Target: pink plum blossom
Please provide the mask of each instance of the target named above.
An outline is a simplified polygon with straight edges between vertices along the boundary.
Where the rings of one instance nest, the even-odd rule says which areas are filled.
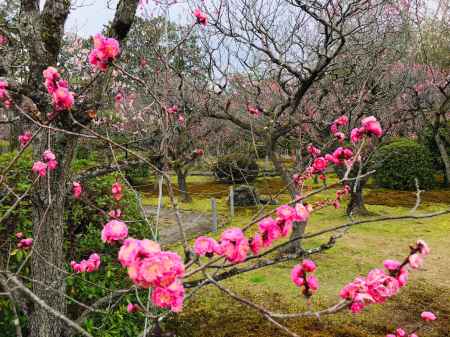
[[[281,235],[280,229],[276,222],[273,218],[269,217],[267,217],[260,221],[258,225],[261,235],[263,243],[263,247],[269,247],[272,243],[273,241],[278,239]]]
[[[33,243],[33,239],[31,238],[25,238],[20,240],[17,246],[18,248],[27,249],[31,247]]]
[[[19,135],[18,139],[22,147],[26,146],[32,138],[32,134],[31,133],[27,131],[21,135]]]
[[[363,136],[364,135],[363,130],[357,129],[359,128],[353,128],[351,132],[350,139],[352,143],[356,143],[362,140]]]
[[[104,227],[102,231],[101,236],[102,241],[110,244],[114,242],[115,241],[120,241],[125,239],[128,235],[128,229],[125,223],[121,221],[117,220],[110,220]]]
[[[203,236],[201,236],[196,239],[194,246],[194,251],[197,255],[201,256],[205,256],[211,257],[214,253],[216,251],[216,247],[218,244],[215,240],[209,237]]]
[[[19,239],[23,238],[24,234],[21,232],[17,232],[15,235],[16,238]]]
[[[370,116],[363,119],[361,123],[364,129],[368,134],[372,134],[379,138],[383,135],[382,129],[380,124],[374,116]]]
[[[320,155],[321,153],[320,149],[319,149],[315,147],[311,144],[310,143],[307,147],[307,152],[314,157],[316,157]]]
[[[74,198],[76,199],[80,199],[82,192],[83,189],[82,188],[81,184],[78,182],[73,182],[72,193]]]
[[[421,267],[423,263],[423,257],[421,254],[417,253],[410,255],[408,259],[410,266],[414,269],[416,269]]]
[[[427,311],[425,311],[421,313],[421,318],[425,321],[433,321],[437,319],[436,315],[434,313]]]
[[[167,308],[174,312],[179,312],[182,310],[184,294],[185,293],[183,285],[180,281],[175,281],[167,287],[156,287],[153,291],[151,295],[151,299],[154,304],[162,308]]]
[[[250,249],[248,241],[245,237],[244,234],[240,228],[228,228],[222,233],[219,244],[220,246],[221,255],[225,257],[229,261],[232,263],[237,263],[245,261],[249,250]]]
[[[254,237],[250,239],[250,248],[254,256],[258,255],[261,250],[263,246],[263,241],[262,237],[258,232]]]
[[[306,259],[302,261],[302,268],[307,272],[314,272],[316,270],[316,266],[314,262],[312,260]]]
[[[196,17],[197,21],[197,23],[202,25],[205,26],[207,25],[207,18],[206,14],[202,12],[199,8],[198,8],[194,10],[194,16]]]
[[[317,278],[313,275],[308,275],[306,279],[306,283],[307,283],[309,290],[311,290],[313,292],[317,291],[319,288],[319,284]]]
[[[157,252],[148,257],[144,258],[139,268],[140,279],[145,283],[143,284],[154,287],[166,287],[173,283],[178,278],[182,278],[184,275],[184,266],[180,257],[178,254],[171,252]]]
[[[52,96],[55,108],[55,109],[59,111],[64,110],[70,110],[72,107],[74,103],[74,96],[72,92],[70,92],[67,88],[60,86],[53,92]]]
[[[122,186],[119,182],[115,182],[112,186],[111,193],[112,191],[113,198],[117,201],[119,201],[122,197],[123,196],[122,191]]]
[[[298,264],[292,269],[291,274],[291,279],[293,283],[300,287],[304,285],[305,281],[304,277],[305,275],[303,268],[301,264]]]
[[[396,271],[400,268],[401,264],[399,261],[393,260],[385,260],[383,263],[384,266],[387,270],[392,271]]]
[[[120,48],[119,43],[116,39],[112,38],[108,38],[100,34],[98,34],[93,37],[94,48],[89,55],[88,59],[90,64],[94,67],[102,71],[105,71],[110,63],[116,59],[120,53]]]
[[[429,254],[430,253],[430,249],[427,244],[424,240],[418,240],[416,244],[419,250],[420,254],[424,255],[425,256]]]
[[[40,176],[42,177],[46,176],[47,168],[47,164],[43,162],[39,161],[38,161],[34,163],[32,167],[32,172],[36,173]]]
[[[127,306],[127,312],[130,313],[134,313],[140,311],[140,309],[139,305],[131,303],[130,302]]]
[[[302,222],[306,221],[309,217],[310,216],[310,212],[308,208],[301,203],[297,203],[295,207],[297,221]]]
[[[326,169],[328,164],[326,159],[323,157],[317,157],[314,161],[312,165],[315,174],[316,173],[321,173]]]
[[[90,255],[90,257],[86,260],[82,260],[78,263],[75,261],[71,261],[70,265],[74,271],[74,272],[78,273],[91,272],[97,271],[99,269],[101,262],[100,256],[95,253]]]
[[[115,209],[110,211],[109,210],[108,215],[112,218],[114,218],[119,219],[122,215],[122,210],[120,209]]]

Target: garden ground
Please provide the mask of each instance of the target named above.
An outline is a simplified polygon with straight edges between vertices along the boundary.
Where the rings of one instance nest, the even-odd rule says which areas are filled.
[[[295,319],[285,323],[300,336],[319,337],[335,337],[384,336],[400,326],[411,330],[418,324],[420,311],[429,310],[436,312],[439,318],[432,330],[421,331],[420,336],[439,337],[450,337],[450,215],[423,220],[390,221],[362,225],[351,228],[332,249],[312,257],[318,266],[317,274],[321,287],[312,300],[312,308],[323,308],[338,301],[338,290],[359,275],[364,275],[372,268],[381,267],[384,258],[401,259],[408,253],[408,246],[420,238],[428,242],[433,251],[426,260],[424,270],[412,272],[408,286],[397,296],[384,305],[372,305],[356,316],[346,311],[332,317],[324,317],[320,319]],[[282,332],[264,320],[261,315],[250,308],[242,306],[210,285],[200,290],[184,311],[171,322],[171,327],[179,336],[212,337],[262,337],[283,336]],[[223,283],[241,296],[248,298],[272,311],[293,312],[307,308],[299,291],[290,280],[290,271],[295,261],[243,274]],[[181,203],[182,210],[210,213],[210,197],[218,199],[218,210],[223,219],[228,219],[227,195],[229,186],[214,182],[213,177],[189,177],[188,184],[194,201],[190,204]],[[415,202],[415,193],[373,189],[366,189],[367,208],[378,216],[407,214]],[[307,231],[312,232],[350,221],[342,208],[338,210],[327,208],[314,213],[309,222]],[[417,212],[430,212],[447,208],[450,203],[450,190],[429,191],[422,194],[422,202]],[[276,194],[283,186],[279,178],[266,178],[256,181],[255,186],[264,197]],[[258,207],[237,209],[233,220],[223,225],[244,226],[258,210]],[[157,194],[147,187],[144,191],[144,204],[154,206],[157,202]],[[330,236],[324,236],[304,242],[306,247],[314,247],[327,241]],[[316,199],[334,196],[334,191],[321,193]],[[287,201],[289,196],[282,194],[277,199],[281,202]],[[219,236],[220,232],[209,235]]]

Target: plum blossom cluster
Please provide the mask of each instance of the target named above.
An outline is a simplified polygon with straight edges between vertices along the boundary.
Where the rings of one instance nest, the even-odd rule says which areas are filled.
[[[21,146],[24,147],[30,142],[32,138],[32,134],[28,131],[27,131],[22,134],[18,136],[18,139]]]
[[[326,154],[325,156],[315,157],[315,158],[310,169],[313,174],[323,174],[330,162],[337,166],[345,164],[347,167],[353,163],[353,153],[352,149],[344,147],[339,147],[331,154]],[[314,154],[318,154],[316,150],[312,150]]]
[[[388,337],[420,337],[415,333],[421,328],[419,327],[413,331],[409,333],[408,333],[402,328],[397,328],[395,332],[395,334],[389,334],[385,336]],[[432,312],[426,311],[421,313],[421,319],[426,323],[431,322],[437,319],[436,315]]]
[[[177,313],[182,310],[184,295],[184,288],[181,279],[184,275],[185,270],[181,259],[179,255],[173,252],[167,251],[161,251],[159,244],[150,240],[139,240],[132,238],[128,238],[124,242],[119,251],[118,258],[123,267],[127,268],[129,276],[133,283],[143,288],[152,288],[151,300],[156,305],[162,308],[167,308]]]
[[[106,243],[111,244],[117,241],[122,241],[128,237],[128,228],[126,224],[122,221],[117,219],[113,219],[108,222],[107,222],[103,228],[101,233],[101,237],[102,241]]]
[[[92,254],[91,254],[87,260],[83,259],[78,264],[76,261],[72,261],[71,260],[70,265],[74,272],[78,273],[91,272],[97,271],[99,269],[101,262],[100,256],[98,254],[94,253]]]
[[[334,199],[330,199],[317,201],[312,203],[314,209],[317,210],[322,208],[328,205],[333,205],[336,209],[340,208],[340,202],[343,197],[347,196],[350,192],[350,186],[346,185],[345,184],[344,188],[336,191],[336,196]]]
[[[72,191],[73,197],[76,199],[80,199],[83,189],[81,184],[79,182],[75,181],[74,183],[73,181]]]
[[[115,182],[112,186],[111,190],[113,198],[117,201],[119,201],[122,199],[123,195],[122,185],[118,182]]]
[[[361,127],[359,128],[354,128],[351,132],[350,138],[352,143],[356,143],[362,140],[362,138],[366,135],[373,135],[379,138],[382,136],[383,132],[380,124],[378,120],[373,116],[371,116],[364,118],[361,122]]]
[[[313,295],[313,293],[317,291],[319,287],[318,279],[312,274],[308,275],[308,273],[314,273],[316,269],[315,263],[311,260],[305,259],[299,264],[294,267],[291,272],[291,279],[293,283],[297,286],[302,288],[302,292],[305,297],[309,297]]]
[[[59,73],[55,67],[49,67],[43,71],[43,76],[45,81],[44,84],[49,94],[52,95],[52,102],[55,110],[57,111],[70,110],[74,103],[74,96],[73,92],[70,92],[68,88],[68,82],[62,79]]]
[[[344,133],[340,131],[339,130],[340,127],[347,125],[349,121],[347,116],[343,115],[344,116],[341,116],[333,122],[330,128],[331,133],[337,138],[340,143],[342,143],[345,139],[346,138]]]
[[[196,23],[201,25],[206,26],[207,24],[207,18],[206,14],[201,11],[202,10],[198,8],[194,10],[194,15],[196,18]]]
[[[108,38],[100,34],[98,34],[93,37],[94,49],[90,53],[88,57],[89,62],[93,67],[98,69],[102,71],[106,71],[109,64],[117,58],[120,53],[120,48],[119,43],[116,39],[112,38]]]
[[[408,257],[403,263],[393,260],[384,260],[384,266],[386,270],[379,269],[374,269],[370,271],[366,277],[358,277],[352,282],[346,285],[340,292],[341,298],[351,301],[349,307],[353,313],[357,313],[364,309],[367,305],[378,303],[383,303],[389,298],[397,294],[400,288],[406,285],[408,280],[408,265],[412,268],[418,268],[421,264],[423,257],[429,253],[429,249],[424,241],[419,240]]]
[[[199,256],[205,256],[210,258],[215,255],[222,256],[232,263],[239,263],[245,261],[250,250],[256,257],[263,248],[270,247],[275,241],[281,238],[288,237],[293,228],[293,222],[300,222],[308,220],[311,208],[298,202],[295,207],[284,205],[280,206],[277,210],[277,217],[274,219],[270,217],[265,218],[258,223],[258,231],[252,238],[247,239],[240,228],[228,228],[222,234],[218,242],[212,238],[201,236],[196,239],[194,246],[194,252]]]
[[[185,117],[177,105],[173,105],[171,106],[166,108],[166,112],[167,112],[169,116],[177,116],[178,123],[181,125],[183,125],[185,121]]]
[[[19,241],[17,245],[18,248],[21,249],[27,249],[31,247],[33,243],[33,239],[31,238],[24,238],[24,234],[21,232],[17,232],[15,235],[16,237]]]
[[[7,87],[8,89],[8,84],[6,81],[0,80],[0,102],[2,102],[4,104],[5,108],[10,108],[11,106],[11,101],[8,94]]]
[[[45,150],[42,157],[44,161],[36,161],[34,164],[33,162],[32,171],[42,177],[46,176],[47,170],[54,170],[57,168],[58,164],[55,154],[49,149],[48,149],[46,150]]]

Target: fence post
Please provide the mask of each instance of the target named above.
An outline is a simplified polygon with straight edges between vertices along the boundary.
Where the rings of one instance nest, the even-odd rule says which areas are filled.
[[[230,186],[229,197],[229,205],[230,217],[233,218],[234,216],[234,186]]]
[[[211,227],[212,232],[217,232],[218,222],[217,207],[216,200],[215,198],[211,198],[211,209],[212,213],[211,217],[212,225],[212,229]]]

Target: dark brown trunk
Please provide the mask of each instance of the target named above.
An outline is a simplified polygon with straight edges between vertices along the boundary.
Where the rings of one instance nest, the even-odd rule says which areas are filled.
[[[370,213],[365,206],[363,192],[363,188],[365,184],[365,181],[359,181],[359,182],[356,189],[355,190],[353,184],[351,185],[351,189],[350,198],[346,211],[347,215],[370,215]]]
[[[63,136],[59,135],[48,137],[48,133],[43,132],[38,138],[33,148],[33,154],[34,160],[40,160],[43,152],[47,149],[50,140],[52,150],[55,154],[59,164],[56,170],[48,172],[47,177],[41,177],[32,194],[32,201],[33,211],[32,215],[33,227],[33,251],[31,261],[32,278],[37,282],[33,282],[33,292],[46,303],[54,309],[62,313],[66,312],[66,307],[64,294],[66,289],[64,269],[65,258],[64,249],[64,208],[70,170],[76,144],[76,138],[71,136]],[[35,305],[30,318],[30,337],[61,337],[62,323],[40,306]]]
[[[446,145],[442,139],[438,131],[435,135],[434,137],[437,147],[438,147],[441,158],[444,165],[444,175],[446,184],[450,184],[450,161],[447,150]]]
[[[267,153],[275,168],[276,172],[280,175],[283,182],[287,187],[289,193],[292,199],[294,199],[298,193],[296,188],[289,173],[282,163],[279,159],[274,148],[268,145],[268,149]],[[290,240],[303,236],[307,223],[308,222],[295,222],[293,226],[293,230],[290,237]],[[292,254],[301,252],[303,250],[301,240],[297,240],[284,247],[283,253],[287,253]]]
[[[187,182],[186,180],[187,176],[187,172],[182,170],[183,169],[178,169],[177,171],[176,169],[178,187],[181,197],[182,201],[185,202],[189,202],[193,201],[189,194],[187,188]]]

